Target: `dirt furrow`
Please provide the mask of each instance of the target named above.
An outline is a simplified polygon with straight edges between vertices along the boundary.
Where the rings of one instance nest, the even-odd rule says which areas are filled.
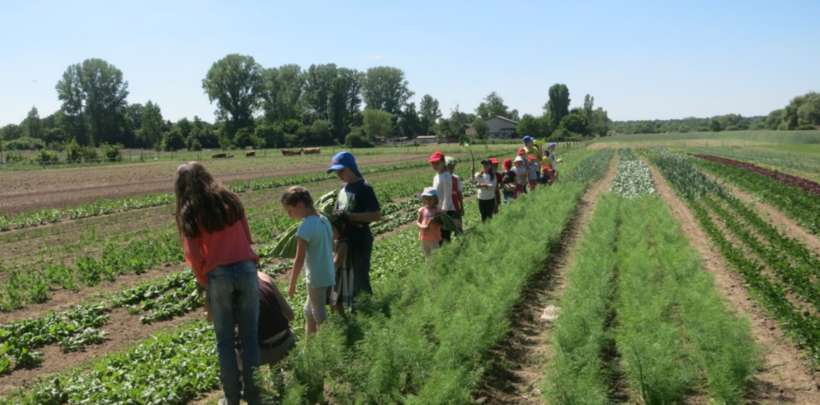
[[[561,242],[551,253],[543,271],[533,276],[522,296],[521,300],[512,311],[513,315],[510,334],[492,350],[493,361],[478,388],[474,397],[478,403],[489,404],[539,404],[543,402],[540,387],[550,355],[550,331],[562,293],[566,285],[566,272],[573,262],[577,243],[593,214],[597,205],[599,195],[608,190],[617,172],[617,153],[612,160],[604,177],[589,188],[579,202],[575,214],[562,235]]]
[[[741,275],[731,270],[729,265],[699,225],[694,215],[682,200],[676,195],[667,181],[654,165],[649,164],[659,195],[666,201],[690,242],[702,258],[703,268],[713,275],[716,287],[728,303],[729,307],[741,316],[749,320],[753,338],[760,347],[763,360],[762,368],[755,374],[747,400],[751,403],[775,403],[816,404],[820,403],[819,380],[795,346],[786,336],[776,321],[769,317],[765,310],[753,301],[745,287]]]

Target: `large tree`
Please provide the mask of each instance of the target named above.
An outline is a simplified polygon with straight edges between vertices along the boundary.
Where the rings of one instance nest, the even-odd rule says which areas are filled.
[[[371,109],[364,109],[363,116],[363,127],[368,137],[372,140],[379,138],[385,138],[393,134],[393,119],[392,114],[384,111]]]
[[[414,137],[424,132],[421,126],[421,122],[417,111],[415,103],[408,103],[403,110],[398,120],[398,127],[401,135],[409,137]]]
[[[402,108],[413,94],[408,88],[408,83],[405,79],[403,71],[397,68],[384,66],[379,66],[368,69],[366,75],[362,91],[368,109],[373,109],[385,111],[394,115],[394,117],[399,115]]]
[[[442,115],[439,106],[439,102],[429,94],[423,95],[419,108],[420,123],[421,131],[426,134],[433,133],[437,121]]]
[[[262,105],[265,117],[268,122],[278,122],[290,119],[296,119],[300,118],[302,111],[302,95],[305,79],[300,67],[294,64],[289,64],[274,68],[266,69],[263,74],[263,78],[264,84],[262,94]]]
[[[142,111],[141,118],[141,124],[140,128],[137,132],[137,138],[141,146],[150,148],[155,147],[159,147],[164,129],[164,121],[159,106],[149,100],[145,105]]]
[[[553,85],[549,89],[549,100],[544,107],[545,111],[549,116],[551,129],[555,129],[561,121],[569,112],[570,98],[569,91],[566,85],[558,83]]]
[[[231,140],[238,129],[253,127],[253,114],[260,104],[260,97],[263,91],[263,69],[251,56],[235,54],[230,54],[213,63],[201,85],[211,102],[217,101],[217,115],[218,119],[225,121],[225,135]]]
[[[304,95],[304,101],[310,112],[318,119],[328,119],[330,100],[334,82],[337,76],[337,65],[331,64],[310,65],[305,74]]]
[[[79,142],[87,144],[95,144],[103,142],[123,142],[122,136],[125,125],[124,113],[128,91],[128,83],[124,81],[122,72],[116,67],[101,59],[92,58],[85,60],[81,63],[69,66],[56,86],[58,97],[62,102],[62,110],[72,122],[71,129]],[[80,123],[88,125],[88,137],[82,135]]]
[[[26,118],[21,125],[24,129],[25,135],[34,138],[43,138],[43,129],[41,120],[38,111],[36,107],[32,107],[32,109],[28,113]]]
[[[497,116],[505,117],[517,121],[519,118],[517,110],[510,110],[508,106],[505,105],[503,99],[494,91],[485,97],[484,101],[480,103],[476,109],[476,113],[481,119],[485,121]]]
[[[360,106],[361,102],[360,91],[363,75],[356,70],[344,68],[337,68],[336,75],[332,83],[328,109],[328,117],[331,124],[333,136],[340,143],[344,143],[345,137],[349,131],[350,127],[361,121],[360,112]]]

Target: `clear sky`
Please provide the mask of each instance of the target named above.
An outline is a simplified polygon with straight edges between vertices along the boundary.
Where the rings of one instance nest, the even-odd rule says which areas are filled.
[[[196,115],[212,121],[214,109],[201,89],[201,81],[211,64],[228,53],[250,54],[266,68],[293,62],[306,67],[314,63],[329,63],[364,70],[371,66],[388,65],[404,69],[416,102],[426,92],[438,98],[446,115],[455,107],[471,112],[490,91],[497,91],[508,105],[524,113],[540,113],[550,85],[559,81],[569,86],[573,106],[580,104],[587,92],[617,120],[708,116],[733,112],[748,115],[765,114],[786,104],[794,96],[820,88],[820,1],[555,1],[285,1],[82,1],[0,1],[0,125],[20,122],[32,105],[38,107],[42,118],[60,107],[54,87],[68,65],[99,56],[121,69],[129,85],[129,103],[158,102],[165,117],[172,120]]]

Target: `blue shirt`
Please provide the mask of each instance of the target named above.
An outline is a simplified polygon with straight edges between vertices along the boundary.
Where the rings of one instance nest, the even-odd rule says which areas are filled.
[[[312,215],[304,218],[302,222],[298,227],[296,236],[307,243],[307,247],[305,263],[305,276],[311,288],[321,288],[335,285],[335,275],[333,261],[333,237],[331,224],[325,216]]]

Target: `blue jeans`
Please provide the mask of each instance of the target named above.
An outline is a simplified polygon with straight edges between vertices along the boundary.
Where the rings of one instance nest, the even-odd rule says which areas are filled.
[[[207,292],[215,330],[220,368],[220,376],[226,400],[230,404],[239,404],[242,389],[235,351],[235,325],[239,325],[239,338],[243,347],[242,356],[243,369],[241,378],[244,385],[244,398],[250,405],[259,403],[259,392],[253,380],[253,373],[259,364],[258,323],[260,301],[256,264],[252,261],[244,261],[218,267],[207,274]]]

